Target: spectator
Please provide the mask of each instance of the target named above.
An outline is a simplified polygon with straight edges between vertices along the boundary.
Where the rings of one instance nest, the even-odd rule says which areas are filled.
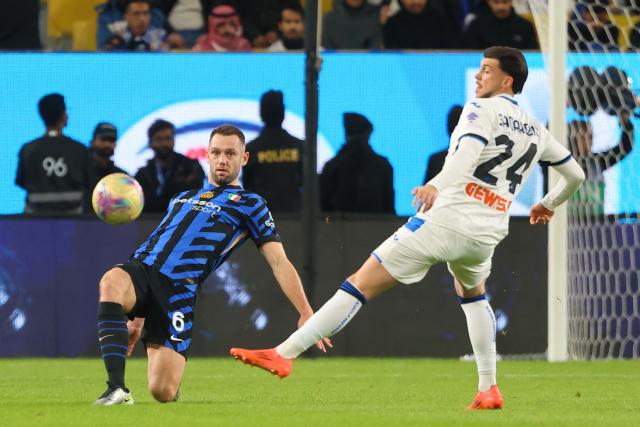
[[[442,11],[431,4],[431,0],[400,0],[400,10],[389,19],[383,29],[384,46],[388,49],[444,49],[452,47],[454,43],[447,20]]]
[[[448,149],[449,145],[444,149],[433,154],[429,158],[426,173],[425,172],[424,184],[432,179],[441,171],[448,153]],[[451,136],[454,130],[457,125],[463,109],[462,105],[453,105],[449,111],[447,118],[447,128],[449,136]]]
[[[615,24],[611,22],[607,7],[608,2],[601,0],[583,0],[575,6],[575,11],[570,20],[568,29],[569,49],[576,51],[618,51],[617,43],[619,30]]]
[[[107,42],[113,38],[115,32],[126,26],[124,19],[125,10],[130,0],[108,0],[106,3],[98,7],[99,12],[97,20],[97,48],[101,50],[106,50]],[[151,8],[151,26],[155,28],[163,28],[165,24],[165,20],[164,16],[160,10],[156,8]]]
[[[251,43],[255,48],[266,48],[278,40],[278,23],[281,17],[281,10],[286,7],[291,7],[296,8],[301,6],[300,0],[262,0],[258,1],[254,0],[220,0],[234,6],[240,15],[243,26],[243,34]]]
[[[324,16],[323,23],[322,46],[326,49],[354,49],[361,50],[380,49],[381,43],[380,7],[371,5],[364,0],[334,0],[333,10]]]
[[[175,128],[173,124],[164,120],[156,120],[148,130],[149,144],[154,153],[154,157],[148,161],[147,165],[137,171],[135,177],[143,189],[145,199],[144,212],[162,212],[166,211],[170,199],[178,193],[193,189],[198,189],[202,186],[205,176],[201,166],[198,162],[174,151],[175,137]]]
[[[164,29],[151,26],[151,4],[150,0],[131,0],[127,3],[124,15],[125,21],[116,22],[111,27],[111,38],[105,43],[105,50],[146,51],[163,51],[167,50],[168,46],[165,41],[166,37],[166,33]]]
[[[278,40],[266,49],[271,52],[284,52],[290,50],[302,50],[304,47],[304,12],[301,6],[291,5],[282,9],[280,20],[278,24],[278,28],[280,36]]]
[[[159,0],[159,7],[166,18],[165,30],[168,34],[167,41],[170,47],[180,49],[192,48],[198,38],[206,32],[205,24],[208,18],[209,12],[212,8],[213,4],[213,0]]]
[[[243,185],[245,189],[261,195],[267,202],[272,212],[299,212],[301,204],[302,166],[301,157],[302,141],[294,137],[282,128],[285,112],[282,92],[270,90],[262,95],[260,103],[260,114],[264,126],[257,138],[247,144],[247,150],[250,154],[248,162],[243,171]]]
[[[344,113],[343,118],[346,139],[345,143],[336,156],[325,164],[320,179],[321,206],[323,210],[329,212],[333,211],[375,213],[388,213],[395,214],[394,201],[393,172],[392,166],[386,158],[375,153],[369,144],[369,138],[373,130],[373,124],[364,116],[357,113]]]
[[[39,32],[39,16],[40,4],[39,0],[23,0],[19,1],[3,1],[0,5],[0,50],[38,50],[42,48]]]
[[[227,5],[218,5],[213,8],[208,19],[208,33],[199,37],[192,50],[201,52],[210,51],[222,52],[233,51],[247,51],[251,50],[251,45],[247,39],[243,37],[243,28],[239,16],[234,7]]]
[[[46,127],[45,135],[24,145],[20,151],[15,183],[27,191],[26,203],[24,212],[29,214],[38,213],[82,213],[84,191],[92,180],[91,171],[91,165],[84,145],[63,135],[62,129],[67,125],[68,117],[64,97],[55,93],[44,96],[38,103],[39,113]]]
[[[591,124],[587,121],[577,120],[569,123],[568,133],[569,147],[576,160],[584,170],[586,178],[582,186],[571,199],[571,207],[578,210],[580,214],[595,215],[604,215],[605,187],[604,172],[608,169],[624,159],[633,150],[634,128],[627,113],[621,113],[620,118],[621,136],[618,145],[610,149],[600,152],[592,152],[593,136]]]
[[[540,49],[539,48],[534,28],[530,22],[516,14],[513,8],[513,0],[487,0],[488,9],[479,11],[474,19],[470,22],[465,33],[466,47],[470,49],[477,49],[481,50],[493,46],[506,46],[524,50]]]

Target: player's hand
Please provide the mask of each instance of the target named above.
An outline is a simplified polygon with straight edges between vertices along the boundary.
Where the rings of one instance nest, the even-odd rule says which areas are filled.
[[[328,348],[332,348],[333,346],[331,341],[330,338],[326,337],[316,343],[316,347],[321,351],[326,353],[327,349]],[[306,312],[300,316],[298,323],[298,328],[300,328],[313,314],[312,310],[308,312]]]
[[[538,203],[532,207],[530,213],[530,224],[534,225],[537,224],[546,224],[550,221],[554,214],[554,212],[544,207],[541,203]]]
[[[411,193],[415,196],[411,206],[415,206],[418,213],[427,212],[433,205],[437,197],[439,192],[434,186],[428,184],[424,184],[426,185],[415,187]]]
[[[144,318],[135,318],[134,320],[130,320],[127,324],[128,332],[128,340],[127,357],[131,356],[134,349],[141,336],[144,323]]]

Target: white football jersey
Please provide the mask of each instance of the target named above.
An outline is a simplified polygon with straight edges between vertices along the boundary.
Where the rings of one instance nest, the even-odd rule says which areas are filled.
[[[451,137],[449,151],[446,162],[451,161],[461,139],[474,138],[485,145],[476,164],[452,185],[442,188],[432,208],[425,214],[418,215],[429,221],[462,233],[479,241],[496,244],[508,234],[509,208],[538,161],[552,165],[561,164],[572,159],[569,151],[557,142],[542,125],[519,107],[516,100],[506,95],[499,95],[490,98],[476,99],[466,104],[456,127]]]

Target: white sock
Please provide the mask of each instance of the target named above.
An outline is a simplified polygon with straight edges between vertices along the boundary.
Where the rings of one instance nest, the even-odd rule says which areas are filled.
[[[496,326],[495,317],[492,308],[483,293],[482,298],[477,297],[468,299],[460,298],[461,307],[465,313],[469,335],[477,366],[479,378],[479,382],[478,387],[479,391],[488,391],[492,385],[496,384],[496,344],[495,340],[496,332]]]
[[[288,359],[295,358],[307,349],[322,339],[333,335],[337,333],[353,318],[360,308],[366,301],[364,297],[353,285],[345,281],[333,297],[326,302],[310,319],[287,339],[275,349],[280,356]]]

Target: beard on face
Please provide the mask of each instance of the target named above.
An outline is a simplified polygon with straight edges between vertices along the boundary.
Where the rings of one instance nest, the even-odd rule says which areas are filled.
[[[169,148],[163,148],[161,149],[154,149],[155,156],[160,160],[165,161],[163,160],[168,160],[171,156],[173,152],[173,150]]]
[[[98,157],[109,160],[114,154],[114,149],[109,147],[104,147],[100,148],[93,148],[93,151]]]
[[[230,170],[229,172],[226,176],[222,177],[215,172],[215,170],[213,170],[212,172],[211,170],[211,175],[215,184],[222,185],[227,185],[234,181],[237,177],[240,174],[238,173],[233,174]]]

